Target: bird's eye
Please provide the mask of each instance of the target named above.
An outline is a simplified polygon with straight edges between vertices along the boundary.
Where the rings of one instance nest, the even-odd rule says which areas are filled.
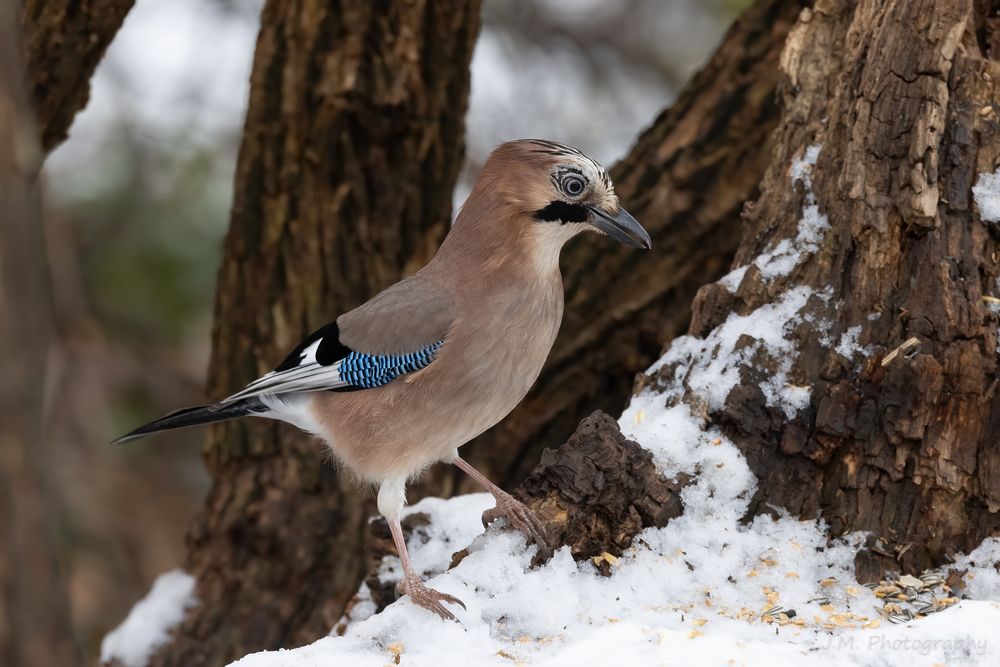
[[[585,189],[586,184],[583,178],[577,175],[570,174],[564,177],[561,181],[561,189],[568,195],[575,197],[581,195]]]

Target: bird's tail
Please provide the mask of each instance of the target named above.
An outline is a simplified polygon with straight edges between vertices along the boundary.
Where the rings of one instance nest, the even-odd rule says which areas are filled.
[[[257,396],[229,403],[198,406],[181,409],[141,426],[126,434],[114,440],[111,444],[119,444],[150,435],[158,432],[183,428],[230,420],[249,415],[257,415],[269,412],[269,409]]]

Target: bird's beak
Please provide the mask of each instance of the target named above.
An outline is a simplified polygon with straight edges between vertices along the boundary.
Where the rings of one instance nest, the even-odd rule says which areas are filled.
[[[615,215],[611,215],[594,206],[586,206],[592,212],[588,223],[621,243],[629,246],[638,248],[651,249],[651,239],[647,231],[639,224],[637,220],[621,206]]]

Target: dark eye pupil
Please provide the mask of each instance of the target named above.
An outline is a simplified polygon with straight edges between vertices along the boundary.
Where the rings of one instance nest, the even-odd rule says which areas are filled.
[[[573,195],[579,195],[583,190],[583,182],[578,178],[572,177],[565,180],[564,184],[564,188],[567,193]]]

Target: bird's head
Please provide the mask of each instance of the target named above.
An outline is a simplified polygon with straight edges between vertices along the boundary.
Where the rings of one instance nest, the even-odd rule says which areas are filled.
[[[560,143],[542,140],[519,140],[505,143],[496,149],[484,167],[482,183],[499,194],[507,205],[515,207],[523,220],[528,220],[540,234],[566,239],[582,231],[597,231],[629,246],[648,249],[652,247],[649,234],[620,204],[609,175],[600,164],[577,149]]]

